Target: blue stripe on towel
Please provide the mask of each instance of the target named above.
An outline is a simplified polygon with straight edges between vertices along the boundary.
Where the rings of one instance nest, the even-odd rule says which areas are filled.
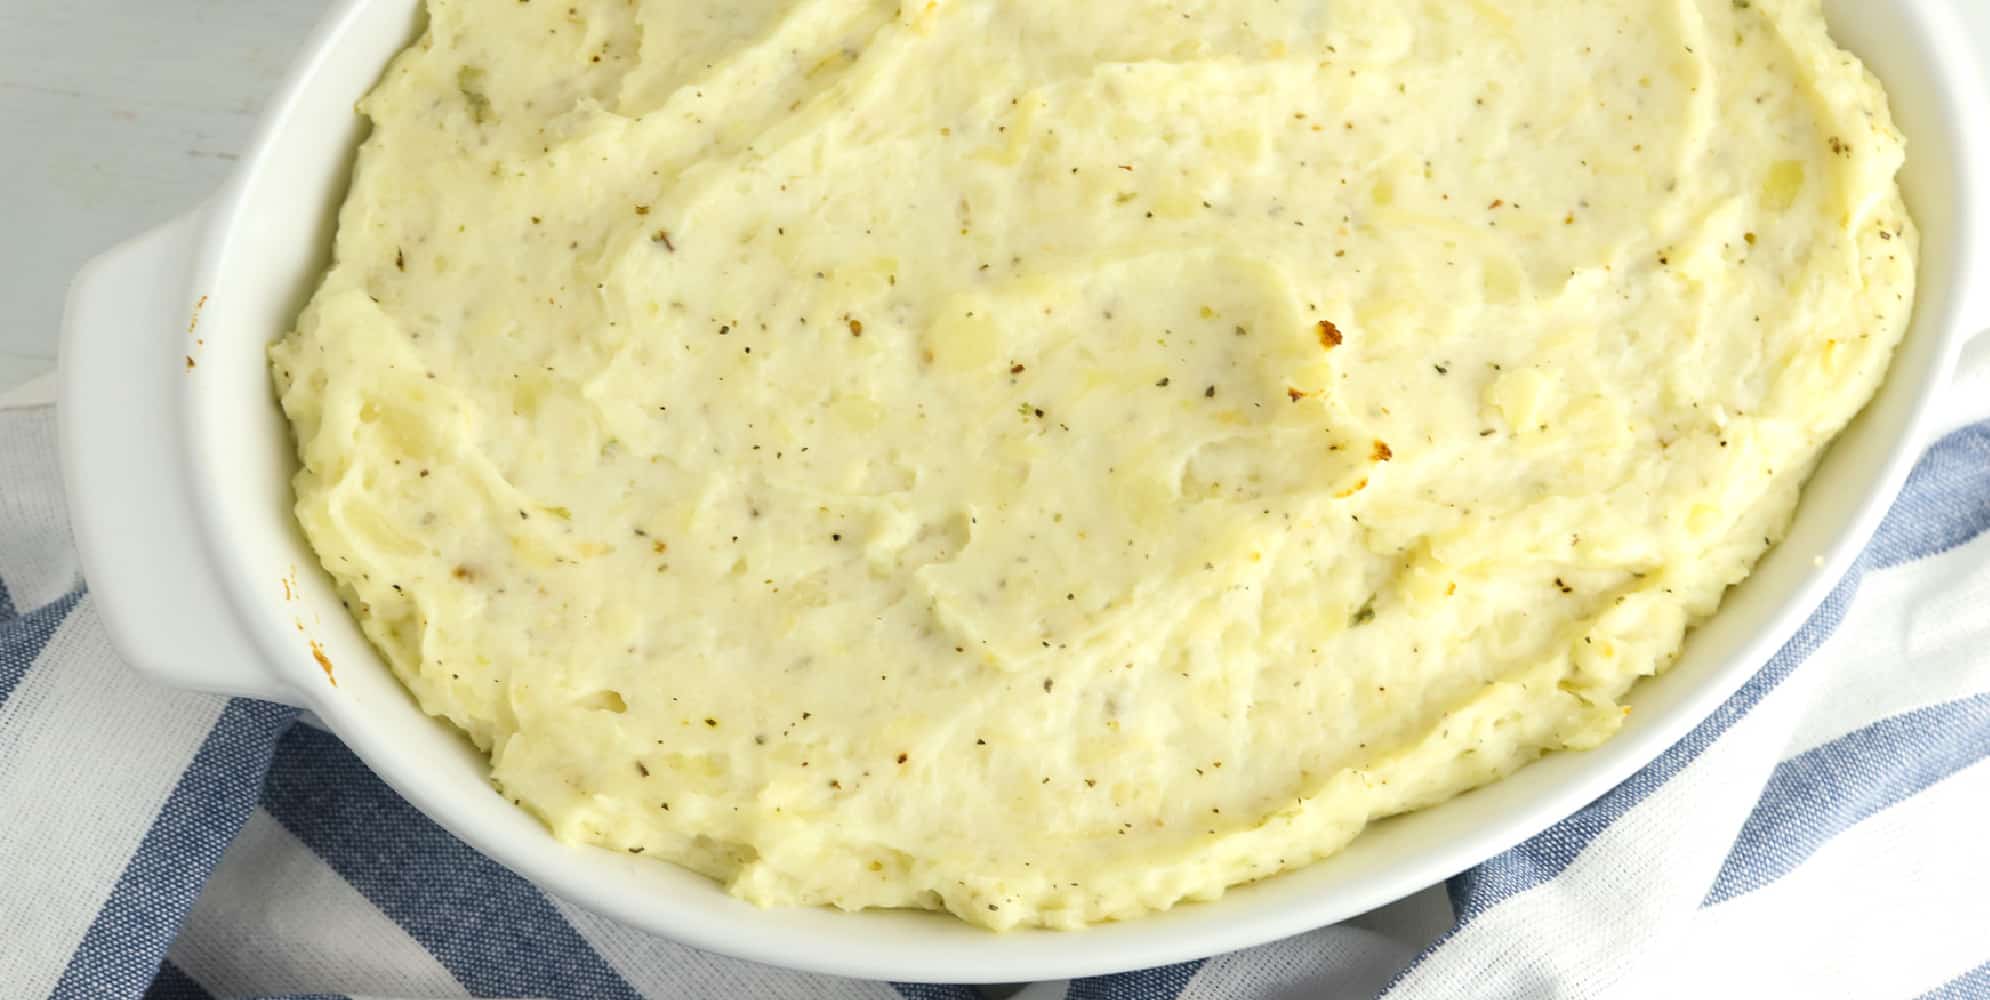
[[[891,986],[907,1000],[982,1000],[983,995],[974,988],[965,986],[923,983],[895,982]]]
[[[1455,926],[1430,945],[1390,984],[1391,988],[1480,914],[1508,898],[1551,881],[1569,866],[1580,852],[1615,821],[1690,764],[1816,651],[1840,624],[1865,573],[1948,551],[1990,530],[1990,424],[1980,424],[1947,436],[1924,455],[1868,547],[1815,613],[1782,650],[1716,712],[1649,765],[1572,816],[1518,846],[1450,880],[1447,886],[1457,917]]]
[[[216,1000],[208,991],[169,961],[162,964],[156,976],[143,995],[143,1000]]]
[[[140,996],[154,980],[165,953],[206,880],[254,806],[277,734],[294,721],[296,709],[248,699],[234,699],[228,704],[161,809],[76,950],[53,993],[54,997]]]
[[[1941,440],[1923,456],[1901,497],[1889,514],[1887,527],[1875,536],[1866,553],[1880,567],[1899,565],[1954,549],[1990,530],[1990,422],[1963,429]]]
[[[640,1000],[640,996],[594,950],[539,891],[517,875],[456,839],[395,794],[335,737],[312,726],[295,726],[280,740],[262,801],[269,813],[432,954],[470,993],[480,996]]]
[[[1096,977],[1072,981],[1065,1000],[1177,1000],[1205,961],[1198,960],[1120,975]]]
[[[1748,818],[1703,905],[1713,905],[1758,888],[1786,875],[1839,833],[1990,755],[1990,693],[1891,717],[1784,761],[1770,776],[1755,810]]]
[[[1990,961],[1924,995],[1920,1000],[1983,1000],[1990,997]]]
[[[0,614],[0,704],[4,704],[14,688],[33,665],[58,628],[79,602],[85,591],[79,587],[49,604],[18,616],[13,615],[11,602],[6,605],[6,614]],[[4,589],[0,587],[0,597],[4,597]]]

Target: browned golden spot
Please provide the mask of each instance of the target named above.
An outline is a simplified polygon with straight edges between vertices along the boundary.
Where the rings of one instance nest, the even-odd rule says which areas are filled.
[[[862,322],[856,319],[849,319],[848,324],[849,330],[853,336],[861,336],[864,328]]]
[[[196,367],[196,363],[190,355],[185,357],[185,369],[191,371]]]
[[[314,658],[325,674],[332,685],[337,686],[333,665],[319,643],[315,640],[311,640],[309,644]]]
[[[668,551],[667,543],[660,541],[654,541],[652,547],[654,552],[658,554],[662,554]]]
[[[634,213],[639,216],[644,216],[648,215],[650,211],[650,207],[646,205],[638,205],[634,207]]]
[[[452,576],[456,579],[466,581],[473,581],[476,577],[476,572],[468,567],[459,565],[452,572]]]
[[[1388,461],[1392,458],[1392,450],[1388,444],[1377,439],[1373,444],[1373,449],[1371,455],[1371,460],[1379,462]]]
[[[1316,324],[1316,332],[1323,349],[1331,350],[1343,343],[1343,336],[1333,322],[1322,320]]]
[[[1292,387],[1288,387],[1286,393],[1291,401],[1295,403],[1310,396],[1318,394],[1315,392],[1308,392]]]
[[[1368,486],[1369,482],[1368,478],[1362,478],[1353,486],[1335,495],[1339,499],[1345,499],[1364,489]]]
[[[197,300],[193,310],[188,329],[189,334],[194,333],[197,329],[200,321],[201,313],[208,301],[209,296],[203,295]]]

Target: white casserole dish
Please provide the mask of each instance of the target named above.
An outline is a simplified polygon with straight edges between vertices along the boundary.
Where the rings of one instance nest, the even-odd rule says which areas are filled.
[[[232,182],[207,205],[96,260],[78,276],[68,308],[62,361],[62,444],[75,534],[98,611],[120,650],[136,668],[175,686],[267,698],[312,709],[385,780],[443,827],[554,893],[636,926],[714,951],[800,969],[871,978],[965,982],[1075,977],[1169,963],[1262,943],[1353,916],[1447,877],[1540,831],[1627,777],[1710,713],[1790,636],[1846,569],[1885,512],[1933,427],[1932,408],[1968,335],[1990,326],[1990,270],[1981,263],[1990,228],[1990,100],[1950,0],[1827,0],[1835,34],[1884,80],[1911,151],[1903,182],[1925,237],[1917,315],[1884,387],[1819,468],[1787,539],[1691,640],[1678,664],[1630,695],[1635,710],[1621,734],[1596,751],[1555,755],[1498,784],[1425,811],[1381,823],[1328,862],[1155,916],[1076,933],[1024,932],[995,935],[934,914],[756,910],[690,872],[604,850],[564,846],[485,783],[486,760],[446,724],[423,716],[348,618],[291,516],[292,443],[272,395],[264,347],[290,327],[326,262],[335,211],[363,125],[352,105],[417,30],[416,0],[344,0],[320,27]],[[337,667],[332,685],[319,656]]]

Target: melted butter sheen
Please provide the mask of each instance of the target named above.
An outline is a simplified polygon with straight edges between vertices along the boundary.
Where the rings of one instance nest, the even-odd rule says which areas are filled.
[[[431,0],[429,28],[361,105],[374,124],[340,218],[335,264],[272,363],[300,447],[297,516],[369,635],[422,705],[489,750],[493,782],[566,839],[683,863],[759,904],[945,908],[978,925],[1069,927],[1153,911],[1322,858],[1378,817],[1442,801],[1555,749],[1592,747],[1617,729],[1629,685],[1659,670],[1782,531],[1818,453],[1873,393],[1909,315],[1917,240],[1893,180],[1904,153],[1877,82],[1827,38],[1816,0],[1064,2],[1060,0],[599,0],[514,5]]]

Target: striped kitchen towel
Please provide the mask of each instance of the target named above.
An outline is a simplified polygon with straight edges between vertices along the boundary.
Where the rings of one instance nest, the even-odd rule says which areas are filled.
[[[1642,772],[1557,826],[1442,886],[1352,922],[1252,950],[1139,973],[1020,988],[1025,999],[1616,997],[1990,998],[1990,421],[1949,434],[1930,448],[1869,549],[1798,636],[1717,713]],[[235,997],[242,996],[975,998],[1013,993],[947,985],[869,983],[795,974],[699,953],[586,913],[546,895],[451,837],[393,794],[333,737],[286,707],[162,690],[124,669],[109,648],[68,541],[49,404],[18,398],[0,406],[0,997]]]

